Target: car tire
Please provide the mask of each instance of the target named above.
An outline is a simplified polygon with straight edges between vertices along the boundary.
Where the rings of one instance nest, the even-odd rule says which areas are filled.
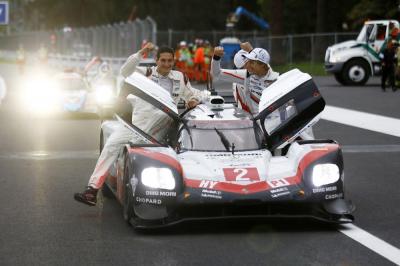
[[[345,85],[344,81],[343,80],[342,73],[335,73],[334,76],[337,82],[341,84],[341,85]]]
[[[124,186],[123,203],[123,217],[126,222],[132,225],[132,220],[135,216],[133,206],[134,201],[132,187],[130,183],[130,178],[132,175],[132,171],[130,166],[129,165],[128,160],[128,156],[125,157],[124,171],[124,175],[123,182]]]
[[[354,59],[346,63],[343,69],[342,74],[342,78],[344,85],[352,85],[359,86],[366,85],[364,84],[368,81],[370,74],[369,66],[368,64],[365,60],[359,59]]]

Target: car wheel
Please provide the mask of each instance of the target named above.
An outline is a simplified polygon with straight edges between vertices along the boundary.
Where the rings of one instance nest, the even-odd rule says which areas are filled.
[[[363,85],[367,82],[369,78],[370,72],[368,64],[365,60],[360,59],[356,59],[350,61],[346,63],[342,73],[342,79],[344,83],[344,85],[354,85],[359,86]]]
[[[123,210],[123,216],[124,220],[130,224],[131,224],[132,221],[131,221],[134,216],[134,212],[133,205],[134,202],[133,195],[132,187],[130,183],[130,179],[132,175],[131,167],[129,167],[128,158],[128,156],[126,156],[125,161],[124,172],[124,176],[123,181],[124,179]]]
[[[345,85],[344,81],[343,80],[342,73],[335,73],[334,76],[337,82],[341,84],[341,85]]]

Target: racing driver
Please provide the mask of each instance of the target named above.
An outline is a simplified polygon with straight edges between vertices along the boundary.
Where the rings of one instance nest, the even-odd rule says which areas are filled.
[[[235,54],[234,60],[235,66],[239,69],[220,69],[220,60],[224,53],[224,48],[219,46],[214,48],[214,53],[211,65],[211,71],[214,81],[219,79],[244,85],[244,88],[236,90],[237,102],[241,105],[242,109],[254,115],[258,113],[258,106],[263,89],[264,89],[274,82],[278,78],[279,73],[273,71],[269,64],[270,60],[270,55],[265,49],[259,48],[254,48],[254,50],[249,42],[239,44],[243,50],[241,50]]]
[[[156,66],[144,68],[138,66],[143,55],[148,53],[155,49],[154,43],[149,42],[140,50],[136,53],[130,56],[120,70],[121,75],[125,78],[129,76],[136,71],[145,75],[170,93],[176,105],[181,98],[186,102],[187,108],[193,108],[202,101],[208,98],[210,92],[197,90],[191,87],[190,83],[183,73],[179,71],[172,70],[174,62],[174,50],[168,47],[162,47],[157,51],[156,62]],[[134,143],[138,141],[132,131],[124,127],[122,127],[113,132],[107,140],[101,153],[94,170],[89,180],[87,188],[81,193],[74,193],[74,199],[85,204],[92,206],[96,205],[97,201],[97,193],[104,183],[106,178],[109,174],[116,175],[110,172],[111,167],[117,158],[120,148],[131,140]],[[161,111],[139,101],[133,105],[132,118],[132,123],[143,131],[147,132],[151,135],[161,136],[165,131],[168,121],[161,115],[159,115]],[[129,93],[121,90],[119,97],[125,100]]]
[[[254,115],[258,114],[259,103],[263,90],[272,84],[279,77],[279,73],[273,71],[269,64],[270,60],[270,55],[264,48],[253,48],[249,42],[240,43],[241,50],[236,53],[234,57],[234,64],[239,69],[220,69],[220,60],[224,53],[223,47],[215,47],[211,67],[212,78],[215,80],[221,79],[230,82],[235,82],[244,86],[236,86],[234,93],[239,106],[244,110]],[[311,127],[300,134],[301,139],[314,139],[314,135]]]

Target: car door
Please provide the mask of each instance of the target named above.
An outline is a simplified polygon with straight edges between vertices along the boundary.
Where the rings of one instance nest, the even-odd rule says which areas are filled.
[[[383,45],[385,44],[388,37],[388,24],[386,23],[377,23],[375,27],[376,27],[376,34],[374,39],[368,40],[371,42],[371,46],[374,48],[377,53],[380,53],[382,50]]]
[[[132,124],[135,131],[155,143],[166,145],[171,142],[176,135],[178,125],[181,119],[180,119],[177,107],[169,92],[157,84],[141,74],[135,72],[127,78],[124,81],[122,90],[127,94],[128,94],[127,99],[133,107]]]
[[[267,145],[269,149],[273,150],[277,148],[282,148],[294,140],[304,131],[316,123],[319,119],[319,114],[324,110],[325,102],[311,76],[296,69],[295,69],[281,75],[273,84],[263,90],[259,105],[259,112],[255,119],[259,121],[266,138]]]

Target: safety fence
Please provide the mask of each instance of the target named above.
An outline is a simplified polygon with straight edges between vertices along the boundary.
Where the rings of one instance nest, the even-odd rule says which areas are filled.
[[[141,45],[144,40],[151,41],[157,44],[157,26],[155,22],[150,16],[143,20],[137,19],[132,22],[121,23],[84,28],[75,28],[65,27],[61,29],[53,31],[43,31],[27,32],[0,36],[0,50],[11,51],[15,51],[20,47],[29,52],[37,51],[43,46],[52,54],[74,57],[87,58],[94,56],[111,57],[109,58],[125,57],[140,49]]]
[[[60,59],[64,61],[86,61],[94,56],[98,56],[120,62],[126,57],[140,49],[143,42],[148,40],[159,45],[165,45],[176,48],[181,41],[185,41],[188,45],[197,39],[208,40],[212,46],[219,45],[222,39],[228,37],[235,37],[242,42],[248,41],[255,47],[261,47],[267,49],[271,55],[271,64],[280,65],[302,63],[323,63],[326,48],[332,44],[356,38],[357,33],[339,33],[335,32],[329,33],[295,34],[280,36],[270,36],[264,31],[177,31],[173,30],[157,31],[157,25],[151,17],[142,20],[138,19],[132,22],[73,29],[66,27],[60,30],[31,32],[7,35],[0,35],[0,57],[8,52],[15,52],[21,46],[33,55],[42,46],[47,47],[50,57]]]
[[[284,64],[305,63],[316,63],[324,61],[325,52],[327,47],[336,43],[352,39],[356,39],[358,33],[354,32],[338,33],[339,32],[323,33],[297,34],[292,34],[280,36],[269,36],[266,32],[256,31],[248,31],[244,32],[238,31],[232,31],[228,32],[224,31],[176,31],[171,30],[167,31],[158,31],[157,36],[158,43],[167,45],[171,47],[177,47],[181,41],[185,41],[189,45],[197,39],[208,40],[213,46],[218,45],[223,38],[230,37],[234,37],[243,42],[249,41],[255,47],[261,47],[266,49],[270,52],[272,63],[280,65]]]

